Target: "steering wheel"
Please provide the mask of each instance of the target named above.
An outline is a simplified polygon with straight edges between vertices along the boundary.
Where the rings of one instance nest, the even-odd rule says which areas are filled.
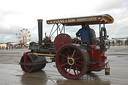
[[[102,43],[105,43],[105,40],[107,40],[107,32],[105,27],[102,27],[100,33],[100,39]]]
[[[105,27],[102,27],[100,33],[100,38],[101,46],[100,44],[101,49],[105,49],[107,46],[109,49],[109,46],[107,42],[107,32]]]
[[[81,44],[81,40],[77,37],[73,39],[72,38],[73,43],[77,44]]]

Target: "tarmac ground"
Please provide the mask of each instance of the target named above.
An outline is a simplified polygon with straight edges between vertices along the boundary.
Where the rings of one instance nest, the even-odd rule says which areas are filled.
[[[0,50],[0,85],[128,85],[128,46],[111,46],[108,50],[105,55],[107,56],[109,62],[110,68],[110,75],[105,75],[105,70],[103,70],[99,72],[93,72],[89,74],[83,76],[81,79],[77,80],[70,80],[65,78],[60,74],[55,66],[55,63],[48,63],[44,69],[43,70],[31,73],[24,73],[21,68],[19,64],[21,56],[24,54],[22,53],[27,51],[27,49],[23,49],[7,50]]]

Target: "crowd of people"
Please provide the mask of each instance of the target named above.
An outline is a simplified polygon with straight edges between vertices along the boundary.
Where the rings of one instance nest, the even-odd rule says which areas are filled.
[[[119,39],[117,40],[112,40],[111,43],[112,46],[117,45],[128,45],[128,39],[123,40]]]
[[[13,44],[15,45],[7,43],[4,45],[0,46],[0,50],[6,50],[17,49],[28,48],[28,46],[19,44]]]

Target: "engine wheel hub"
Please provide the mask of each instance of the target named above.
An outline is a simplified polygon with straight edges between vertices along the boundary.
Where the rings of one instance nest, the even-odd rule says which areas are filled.
[[[74,59],[72,58],[68,58],[68,64],[70,65],[74,65]]]

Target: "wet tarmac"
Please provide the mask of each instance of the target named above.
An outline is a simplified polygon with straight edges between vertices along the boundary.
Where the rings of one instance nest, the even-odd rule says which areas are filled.
[[[24,73],[21,69],[19,64],[18,64],[23,53],[23,52],[27,51],[27,49],[9,50],[0,50],[0,85],[128,85],[128,46],[113,46],[115,47],[111,47],[106,53],[106,56],[108,56],[108,59],[110,67],[110,75],[105,75],[105,71],[103,70],[99,72],[92,72],[91,74],[85,75],[79,80],[69,80],[65,78],[58,72],[56,67],[55,66],[54,67],[55,63],[48,63],[44,69],[40,71],[31,73]]]

